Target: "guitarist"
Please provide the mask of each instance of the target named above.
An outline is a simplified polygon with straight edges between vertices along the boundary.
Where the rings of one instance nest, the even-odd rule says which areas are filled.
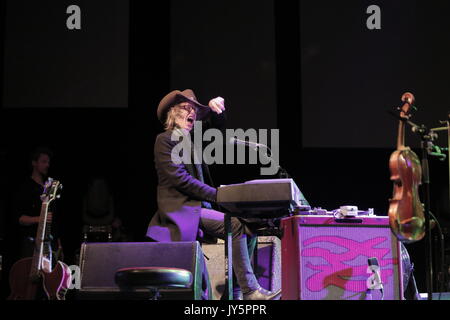
[[[48,148],[38,147],[31,155],[31,164],[32,170],[30,178],[25,181],[20,187],[15,199],[14,204],[15,210],[20,228],[20,258],[32,257],[34,248],[34,238],[36,235],[42,202],[40,197],[43,192],[46,179],[47,181],[49,167],[52,156],[52,152]],[[47,255],[48,269],[51,270],[52,256],[52,247],[56,247],[58,252],[62,252],[61,242],[57,236],[57,228],[52,228],[50,237],[46,242],[44,251]],[[52,222],[54,207],[54,203],[52,203],[48,215],[47,221]],[[52,242],[57,245],[52,246]]]

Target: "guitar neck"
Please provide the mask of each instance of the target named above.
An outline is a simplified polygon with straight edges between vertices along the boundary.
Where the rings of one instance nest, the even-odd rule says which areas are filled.
[[[42,260],[44,252],[44,241],[47,235],[47,219],[49,203],[45,202],[42,203],[39,222],[35,240],[35,244],[31,268],[30,273],[30,277],[33,278],[39,276],[40,271],[42,268]]]
[[[52,223],[48,221],[46,221],[45,226],[45,230],[43,240],[43,256],[51,256],[51,251],[50,253],[51,247],[52,246],[44,245],[44,244],[49,241],[51,240],[51,231]]]

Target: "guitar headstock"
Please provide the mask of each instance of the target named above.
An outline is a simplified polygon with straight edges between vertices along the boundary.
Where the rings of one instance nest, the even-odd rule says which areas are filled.
[[[57,180],[53,180],[52,178],[49,178],[46,182],[44,186],[44,190],[41,196],[41,200],[47,204],[56,199],[60,197],[60,192],[62,188],[62,184]]]
[[[404,104],[400,107],[397,108],[400,112],[400,117],[406,120],[408,120],[411,116],[411,112],[412,110],[416,110],[418,109],[414,106],[415,100],[415,98],[413,94],[409,92],[407,92],[402,95],[401,99]]]

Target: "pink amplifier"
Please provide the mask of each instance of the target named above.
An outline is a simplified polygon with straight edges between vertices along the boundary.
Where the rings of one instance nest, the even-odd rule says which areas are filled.
[[[372,300],[403,300],[402,270],[400,258],[400,244],[390,230],[388,218],[383,216],[359,216],[342,219],[338,219],[331,215],[316,216],[310,215],[301,215],[283,218],[281,225],[283,230],[282,245],[282,300]],[[376,274],[381,281],[381,285],[374,289],[369,284],[375,274],[368,264],[368,258],[376,258],[378,265]]]

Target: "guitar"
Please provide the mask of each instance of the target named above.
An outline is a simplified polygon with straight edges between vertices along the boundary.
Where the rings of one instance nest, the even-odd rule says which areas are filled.
[[[61,261],[57,261],[55,268],[51,270],[51,260],[45,258],[45,253],[44,244],[50,233],[51,223],[47,221],[48,211],[49,206],[52,201],[59,197],[59,193],[62,187],[59,181],[49,178],[45,185],[43,194],[41,196],[42,203],[33,256],[19,260],[12,266],[9,277],[11,293],[7,300],[34,300],[41,296],[43,296],[50,300],[64,300],[66,292],[70,285],[71,281],[71,272],[68,266]],[[38,292],[41,290],[45,292]]]
[[[390,155],[389,166],[394,187],[393,192],[393,197],[389,201],[389,220],[391,229],[393,233],[400,241],[407,242],[414,242],[422,239],[425,234],[425,219],[423,207],[419,197],[418,188],[421,183],[422,173],[421,164],[419,158],[409,147],[405,146],[405,122],[411,117],[410,110],[414,102],[414,96],[408,92],[402,95],[403,106],[400,109],[400,117],[397,140],[397,150]]]

